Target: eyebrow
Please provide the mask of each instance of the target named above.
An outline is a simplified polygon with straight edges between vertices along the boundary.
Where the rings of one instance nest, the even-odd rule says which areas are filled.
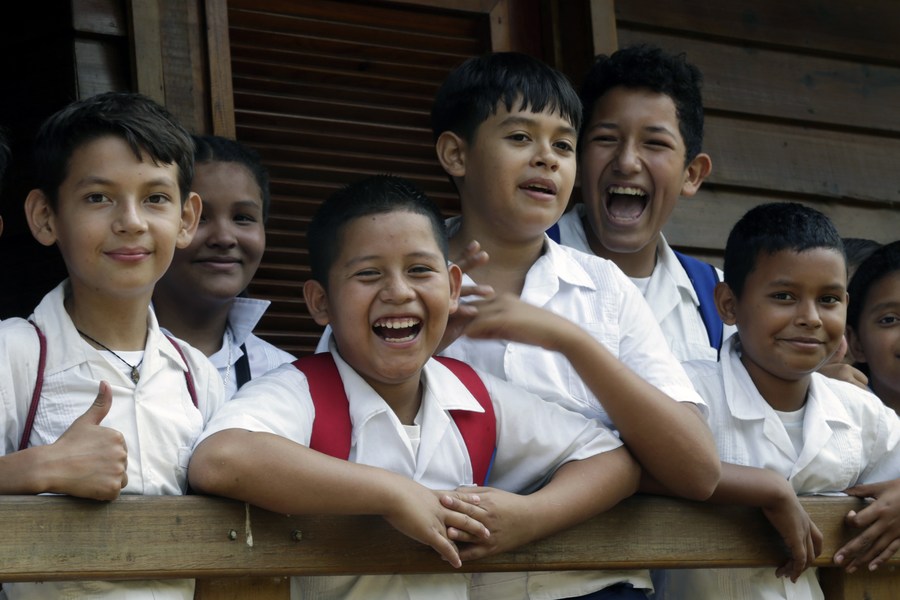
[[[772,288],[791,287],[799,285],[799,282],[795,280],[781,279],[778,279],[768,282],[767,287]],[[821,289],[832,291],[838,291],[842,292],[846,290],[846,286],[839,283],[834,283],[823,286]]]
[[[444,263],[444,259],[442,254],[424,251],[419,251],[404,255],[404,258],[409,259],[438,260]],[[345,266],[350,267],[359,263],[366,262],[383,258],[382,255],[373,254],[352,258],[345,263]]]
[[[678,140],[678,135],[677,135],[667,127],[660,125],[652,125],[642,128],[643,131],[654,134],[663,134],[676,140]],[[602,122],[596,123],[588,127],[586,131],[591,131],[595,129],[608,129],[617,130],[621,128],[618,124],[604,121]]]
[[[89,175],[84,177],[75,184],[78,187],[89,185],[117,185],[117,183],[113,180],[93,175]],[[146,187],[177,187],[177,182],[173,179],[165,177],[158,177],[142,183]]]
[[[537,124],[537,120],[535,119],[518,115],[512,115],[505,118],[501,123],[501,125],[512,125],[533,126]],[[563,134],[575,136],[577,132],[575,128],[569,125],[570,126],[563,126],[558,128]]]
[[[900,300],[889,300],[882,302],[878,303],[870,307],[867,311],[869,313],[873,313],[880,312],[886,309],[893,310],[900,308]]]

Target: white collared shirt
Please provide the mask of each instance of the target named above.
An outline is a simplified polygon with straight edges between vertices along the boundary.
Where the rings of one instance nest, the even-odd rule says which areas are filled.
[[[295,357],[253,334],[253,330],[271,303],[267,300],[239,297],[235,297],[228,315],[227,324],[220,349],[209,357],[224,381],[226,398],[230,398],[237,390],[237,374],[234,366],[243,355],[241,346],[245,344],[247,349],[251,378],[257,377],[285,363],[295,361]]]
[[[450,489],[473,482],[472,466],[465,444],[448,410],[484,411],[478,402],[454,374],[435,360],[429,360],[421,371],[424,385],[420,412],[421,442],[416,454],[399,419],[385,402],[335,351],[331,348],[349,401],[352,430],[350,461],[380,467],[408,477],[431,489]],[[492,400],[497,422],[497,452],[491,472],[490,486],[509,491],[527,493],[539,488],[556,469],[567,461],[582,459],[619,447],[621,443],[612,433],[595,422],[544,401],[494,377],[479,372]],[[197,443],[216,432],[232,428],[272,433],[308,446],[315,414],[305,375],[291,365],[284,365],[246,384],[214,417]],[[468,577],[462,574],[295,578],[294,585],[303,589],[303,598],[389,598],[454,599],[467,597]]]
[[[589,332],[626,366],[676,401],[693,402],[705,413],[705,404],[695,391],[676,357],[670,352],[657,322],[639,291],[614,263],[605,259],[557,244],[545,236],[544,252],[528,271],[521,297],[525,301],[569,318]],[[610,428],[615,429],[605,410],[564,356],[538,347],[498,340],[477,340],[461,337],[441,354],[460,359],[568,409],[599,420]],[[521,597],[544,600],[581,596],[620,582],[630,582],[637,588],[652,589],[649,570],[563,571],[475,575],[472,599]],[[451,235],[460,225],[457,217],[447,221]],[[466,284],[475,283],[466,275]]]
[[[100,379],[109,382],[113,397],[111,409],[101,425],[118,430],[124,435],[128,450],[128,483],[122,494],[161,495],[181,495],[187,487],[186,472],[193,444],[212,414],[224,401],[221,380],[204,355],[184,342],[178,342],[187,360],[187,365],[173,345],[160,331],[153,310],[149,311],[147,340],[138,384],[133,383],[117,365],[82,339],[63,306],[69,283],[65,281],[45,296],[31,317],[46,336],[46,360],[41,397],[30,439],[30,446],[52,444],[95,402]],[[4,455],[17,451],[36,381],[39,345],[35,328],[23,319],[14,318],[0,323],[0,425]],[[180,580],[176,582],[49,582],[38,584],[3,584],[9,600],[60,597],[121,598],[126,593],[141,593],[133,598],[192,598],[193,580]],[[185,372],[189,367],[200,408],[195,408],[187,388]]]
[[[717,360],[717,351],[709,345],[709,337],[699,311],[699,298],[685,270],[662,234],[660,234],[657,250],[657,262],[648,281],[644,296],[660,326],[672,353],[682,362],[689,360]],[[585,210],[583,204],[578,204],[559,219],[560,243],[589,254],[594,253],[588,244],[583,221]],[[734,326],[725,325],[723,333],[724,339],[734,333]],[[723,277],[722,271],[716,269],[720,282]]]
[[[893,479],[900,473],[900,419],[875,396],[849,383],[825,377],[817,373],[811,375],[803,423],[803,445],[798,453],[778,415],[759,393],[741,360],[738,336],[733,336],[723,346],[721,362],[694,361],[685,365],[697,389],[709,404],[709,419],[722,460],[730,463],[770,469],[784,476],[798,494],[808,494],[840,492],[853,485]],[[678,570],[668,572],[667,598],[784,598],[792,600],[821,599],[822,595],[813,569],[806,570],[795,585],[785,578],[777,578],[772,567],[757,569]]]

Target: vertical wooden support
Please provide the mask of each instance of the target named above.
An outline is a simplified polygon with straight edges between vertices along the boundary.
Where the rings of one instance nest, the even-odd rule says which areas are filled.
[[[871,573],[864,571],[849,575],[840,569],[832,568],[819,570],[819,577],[823,590],[826,600],[895,600],[900,597],[900,580],[896,566],[882,566],[878,571]]]
[[[227,0],[205,0],[207,44],[210,59],[209,64],[212,129],[213,134],[231,138],[236,138],[236,127],[234,113],[233,88],[231,66],[227,8]]]
[[[610,54],[618,48],[617,32],[615,12],[614,0],[591,0],[590,4],[593,38],[593,49],[594,55],[601,54]]]
[[[135,86],[136,90],[165,106],[164,71],[161,49],[162,45],[161,24],[161,10],[158,0],[129,0],[128,5],[129,26],[132,40]]]

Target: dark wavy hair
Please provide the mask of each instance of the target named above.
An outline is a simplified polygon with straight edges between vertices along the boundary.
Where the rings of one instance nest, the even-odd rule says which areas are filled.
[[[195,145],[194,161],[195,165],[217,162],[231,162],[243,165],[252,175],[260,189],[262,204],[263,222],[267,220],[269,213],[271,201],[268,172],[262,164],[261,159],[257,151],[234,140],[225,137],[208,135],[200,136],[195,135],[192,139]]]
[[[496,52],[468,59],[448,75],[436,94],[431,113],[432,132],[435,140],[446,131],[451,131],[466,141],[471,142],[479,125],[495,112],[502,101],[508,111],[518,108],[537,113],[548,109],[559,114],[578,131],[582,118],[581,105],[576,92],[565,75],[538,59],[525,54],[513,52]]]
[[[686,147],[686,165],[701,152],[704,132],[704,116],[701,91],[702,83],[702,74],[696,66],[687,62],[684,54],[670,54],[653,45],[642,44],[623,48],[609,55],[598,55],[584,78],[580,93],[585,121],[590,119],[597,101],[613,88],[620,87],[649,90],[670,97],[675,105],[681,135]]]
[[[112,135],[123,139],[139,159],[143,151],[157,164],[175,164],[178,168],[178,180],[182,203],[190,192],[193,175],[193,158],[194,146],[190,135],[166,109],[146,96],[129,92],[106,92],[68,105],[44,121],[37,134],[34,145],[36,183],[54,209],[57,205],[59,187],[67,176],[69,162],[76,149],[101,137]]]

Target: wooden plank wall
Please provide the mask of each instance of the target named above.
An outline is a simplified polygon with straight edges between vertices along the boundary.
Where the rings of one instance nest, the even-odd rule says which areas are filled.
[[[707,113],[705,150],[713,156],[713,174],[694,199],[682,200],[666,230],[671,242],[717,261],[731,225],[748,209],[761,202],[787,200],[806,202],[831,216],[843,236],[868,238],[883,242],[900,238],[900,85],[900,40],[894,31],[900,20],[900,3],[871,0],[844,2],[837,0],[740,0],[713,3],[703,0],[615,0],[619,47],[640,42],[655,43],[671,51],[682,52],[705,73],[704,102]]]

